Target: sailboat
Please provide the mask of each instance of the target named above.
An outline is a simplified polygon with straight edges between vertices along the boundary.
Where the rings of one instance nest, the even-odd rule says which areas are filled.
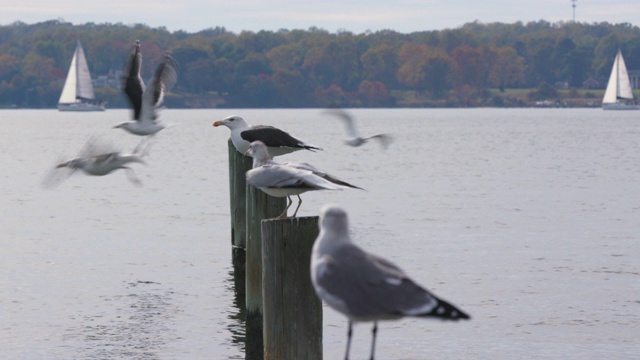
[[[84,51],[79,40],[78,40],[69,70],[59,101],[58,106],[58,111],[105,111],[105,104],[96,100],[89,70]]]
[[[633,101],[633,93],[625,63],[621,51],[618,50],[612,69],[608,84],[606,88],[602,103],[603,110],[640,110],[640,105],[639,105]]]

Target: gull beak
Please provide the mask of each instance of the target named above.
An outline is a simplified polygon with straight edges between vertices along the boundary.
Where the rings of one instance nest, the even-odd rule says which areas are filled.
[[[67,166],[69,162],[65,162],[60,164],[59,164],[55,167],[58,168],[63,168]]]
[[[213,123],[213,127],[216,127],[224,125],[223,121],[217,121]]]

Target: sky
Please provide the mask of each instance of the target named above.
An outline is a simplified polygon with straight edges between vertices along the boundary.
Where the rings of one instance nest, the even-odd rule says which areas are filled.
[[[152,27],[164,27],[171,32],[181,30],[191,33],[220,26],[236,34],[244,31],[308,29],[314,27],[331,32],[346,31],[358,34],[368,31],[393,30],[403,33],[456,28],[470,22],[491,23],[496,22],[509,23],[545,20],[553,23],[573,20],[572,0],[424,0],[420,1],[402,0],[246,0],[109,0],[0,0],[0,25],[8,25],[16,21],[32,24],[50,20],[60,20],[78,25],[92,22],[98,24],[106,23],[127,25],[142,24]],[[576,22],[593,23],[606,22],[614,24],[625,23],[640,26],[640,0],[576,0],[575,17]]]

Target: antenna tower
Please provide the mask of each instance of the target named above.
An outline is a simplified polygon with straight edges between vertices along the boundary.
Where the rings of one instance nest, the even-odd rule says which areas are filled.
[[[576,4],[577,0],[571,0],[572,4],[573,14],[573,21],[575,24],[575,11],[577,6]]]

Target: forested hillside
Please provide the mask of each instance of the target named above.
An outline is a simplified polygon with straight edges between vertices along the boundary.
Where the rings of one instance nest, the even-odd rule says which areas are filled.
[[[332,105],[368,107],[417,106],[518,106],[500,91],[515,89],[552,89],[539,96],[557,96],[552,88],[558,82],[567,82],[570,88],[582,88],[585,80],[591,78],[600,82],[599,88],[605,86],[616,51],[620,48],[623,52],[629,69],[640,69],[640,28],[627,24],[550,23],[543,21],[528,23],[469,23],[459,28],[406,34],[391,30],[356,34],[348,32],[330,33],[321,29],[268,31],[232,33],[219,26],[195,33],[170,32],[163,28],[151,28],[145,25],[95,24],[74,25],[60,21],[51,21],[32,25],[17,23],[0,27],[0,106],[51,108],[56,106],[76,42],[80,40],[85,50],[93,78],[116,79],[133,41],[140,39],[144,58],[143,77],[148,80],[165,51],[172,51],[181,65],[179,80],[166,102],[169,107],[321,107]],[[111,108],[127,106],[118,88],[101,87],[96,89],[97,96],[108,101]],[[537,92],[528,92],[528,97],[533,99]]]

